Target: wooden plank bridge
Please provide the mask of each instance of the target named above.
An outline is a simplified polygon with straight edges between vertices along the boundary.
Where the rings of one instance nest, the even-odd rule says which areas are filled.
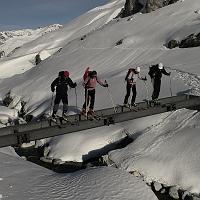
[[[73,115],[68,116],[68,122],[65,122],[61,125],[54,123],[50,124],[48,120],[43,120],[39,122],[31,122],[27,124],[22,124],[14,126],[5,127],[0,129],[0,147],[11,146],[15,146],[32,141],[40,139],[76,132],[99,127],[106,126],[126,121],[153,115],[162,113],[176,110],[184,108],[196,110],[200,110],[200,97],[191,95],[183,95],[179,96],[176,96],[159,99],[160,104],[153,106],[146,102],[141,102],[137,104],[137,110],[132,110],[123,106],[116,106],[114,110],[114,108],[110,108],[98,110],[94,113],[101,117],[97,120],[89,120],[79,114]]]

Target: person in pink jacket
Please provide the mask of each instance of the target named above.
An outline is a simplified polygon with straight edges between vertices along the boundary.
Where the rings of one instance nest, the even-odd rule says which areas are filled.
[[[95,96],[95,90],[97,83],[104,87],[108,87],[108,84],[106,82],[104,83],[98,78],[97,73],[96,71],[89,71],[89,68],[87,68],[83,77],[84,81],[83,85],[85,89],[85,101],[83,105],[82,112],[82,114],[91,114],[92,116],[94,113],[93,108],[94,110]],[[89,109],[88,113],[87,113],[86,108],[86,103],[88,108],[89,105]]]

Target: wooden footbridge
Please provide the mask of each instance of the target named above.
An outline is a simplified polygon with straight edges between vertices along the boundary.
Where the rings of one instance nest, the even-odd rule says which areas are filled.
[[[39,122],[35,122],[2,128],[0,130],[0,147],[11,146],[15,146],[32,141],[44,138],[47,138],[80,131],[109,125],[135,119],[162,113],[176,110],[184,108],[196,110],[200,110],[200,97],[191,95],[182,95],[180,96],[176,96],[165,98],[159,100],[160,104],[152,106],[149,102],[142,102],[138,103],[137,109],[132,110],[128,108],[121,106],[116,106],[114,110],[114,108],[110,108],[98,110],[94,113],[101,117],[97,120],[89,120],[79,114],[69,116],[68,121],[62,124],[52,123],[50,124],[49,120],[44,120]]]

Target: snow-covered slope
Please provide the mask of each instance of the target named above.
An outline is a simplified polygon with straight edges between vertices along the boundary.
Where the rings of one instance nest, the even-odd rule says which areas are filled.
[[[155,200],[157,199],[150,189],[145,183],[126,172],[112,168],[105,167],[99,168],[93,168],[70,174],[57,174],[38,166],[13,156],[9,156],[3,153],[0,153],[1,160],[0,167],[0,199],[19,200],[25,200],[29,199],[36,200],[47,200],[45,199],[53,200],[58,199],[62,200],[66,199],[73,200],[79,200],[88,199],[86,200],[103,199],[109,200],[113,199],[117,200],[126,199]]]
[[[5,78],[14,75],[14,73],[5,73],[5,68],[15,72],[15,74],[20,74],[28,70],[34,66],[33,62],[36,54],[41,53],[47,53],[51,55],[57,51],[68,43],[77,38],[81,39],[80,38],[86,34],[94,31],[117,16],[124,4],[124,0],[119,0],[105,6],[101,6],[88,12],[81,16],[75,19],[71,22],[64,25],[62,29],[55,31],[49,33],[41,36],[36,35],[35,39],[28,42],[19,48],[15,49],[18,45],[16,47],[16,39],[6,46],[1,48],[6,51],[7,46],[16,50],[12,54],[13,59],[11,63],[7,59],[0,61],[0,78]],[[25,36],[23,41],[27,41]]]
[[[37,66],[22,74],[15,75],[1,81],[0,90],[2,96],[11,88],[13,93],[21,96],[23,100],[27,102],[27,111],[36,117],[50,112],[51,98],[50,85],[60,70],[69,70],[71,78],[78,83],[77,91],[78,97],[78,106],[80,110],[84,100],[84,91],[82,85],[82,76],[86,67],[96,70],[102,79],[107,79],[109,86],[109,90],[97,86],[95,109],[111,107],[110,92],[116,104],[122,103],[125,93],[124,78],[128,68],[141,65],[142,75],[148,74],[149,65],[161,61],[166,65],[166,69],[172,72],[172,91],[174,96],[185,92],[200,95],[199,82],[200,70],[199,66],[200,60],[199,48],[183,49],[176,48],[171,51],[164,46],[169,40],[182,38],[192,33],[200,32],[199,15],[197,11],[200,7],[200,0],[189,0],[181,1],[148,14],[135,14],[131,20],[125,19],[115,19],[107,23],[122,7],[124,1],[118,0],[102,7],[95,9],[66,25],[62,29],[39,38],[25,45],[14,53],[15,58],[9,67],[14,69],[17,59],[22,59],[22,64],[31,59],[32,54],[46,49],[63,48],[51,56]],[[194,178],[200,171],[197,167],[198,163],[199,151],[188,147],[188,151],[181,152],[179,160],[176,152],[182,151],[181,147],[194,138],[198,139],[199,124],[197,119],[199,114],[194,111],[183,110],[133,121],[109,127],[68,135],[53,139],[51,141],[48,155],[65,160],[80,160],[82,156],[103,146],[111,139],[109,136],[117,137],[121,130],[128,130],[134,137],[139,136],[133,144],[121,151],[114,152],[110,156],[120,167],[129,170],[141,170],[141,173],[149,179],[161,180],[168,184],[176,184],[194,192],[200,192],[198,180]],[[138,80],[137,87],[138,92],[137,101],[150,97],[152,90],[151,82],[148,78],[148,96],[143,82]],[[163,76],[162,87],[160,97],[170,96],[170,78]],[[69,93],[69,114],[74,113],[76,98],[73,88]],[[190,160],[186,172],[184,167],[186,158]],[[4,66],[12,60],[3,60],[0,64]],[[100,140],[96,142],[95,137],[90,137],[96,134]],[[179,165],[180,174],[173,166]],[[4,68],[1,72],[2,76],[6,77]],[[123,41],[121,45],[115,45],[119,40]],[[72,145],[65,145],[67,140]],[[183,175],[189,170],[188,176]],[[187,134],[189,129],[192,134]],[[87,138],[92,139],[87,143]],[[24,58],[25,54],[30,58]],[[172,145],[170,149],[168,143]],[[171,151],[173,145],[174,151]],[[104,132],[109,135],[102,134]]]
[[[0,51],[4,51],[6,56],[12,56],[12,55],[16,49],[17,48],[19,48],[26,43],[36,39],[41,36],[50,32],[57,30],[63,26],[55,23],[54,25],[52,25],[40,28],[34,30],[32,29],[28,29],[12,31],[8,31],[0,32]]]

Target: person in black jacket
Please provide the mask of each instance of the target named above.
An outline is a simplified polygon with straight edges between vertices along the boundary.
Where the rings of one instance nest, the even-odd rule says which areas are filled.
[[[56,117],[55,116],[59,107],[59,104],[62,99],[63,105],[63,115],[66,115],[68,108],[68,93],[67,95],[68,90],[68,86],[72,87],[70,88],[75,88],[77,86],[76,82],[74,83],[69,76],[69,72],[67,71],[61,71],[56,79],[52,82],[51,87],[51,91],[54,92],[56,86],[56,95],[54,103],[53,112],[52,117]]]
[[[156,101],[158,98],[160,92],[161,82],[162,74],[169,76],[170,76],[171,73],[166,72],[166,71],[163,64],[161,63],[154,65],[151,66],[148,74],[150,75],[152,81],[153,87],[152,100]]]

